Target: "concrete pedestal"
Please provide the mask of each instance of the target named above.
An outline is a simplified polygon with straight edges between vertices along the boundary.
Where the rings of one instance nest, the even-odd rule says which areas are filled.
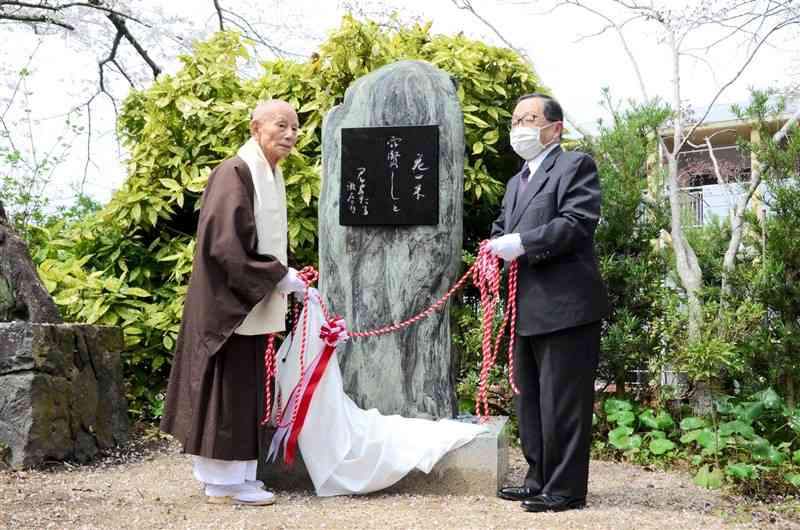
[[[508,472],[509,440],[507,429],[508,417],[492,417],[487,425],[490,432],[481,434],[469,443],[445,455],[428,474],[415,470],[394,485],[381,492],[385,493],[395,493],[473,495],[495,496],[497,490],[503,483]],[[260,466],[258,477],[265,482],[267,489],[278,490],[313,490],[313,485],[299,454],[292,469],[288,469],[281,463]]]

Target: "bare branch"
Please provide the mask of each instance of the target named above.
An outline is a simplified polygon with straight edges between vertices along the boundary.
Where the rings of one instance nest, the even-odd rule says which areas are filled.
[[[119,63],[115,57],[111,62],[116,68],[116,69],[128,82],[131,88],[132,88],[136,87],[133,81],[127,73],[122,67]]]
[[[641,71],[637,61],[632,51],[629,46],[622,30],[623,26],[633,20],[641,17],[639,16],[627,20],[621,25],[617,24],[614,20],[593,8],[589,7],[578,0],[565,0],[564,4],[581,8],[601,18],[607,22],[610,28],[614,28],[628,57],[635,72],[644,101],[649,101],[649,99]]]
[[[28,2],[5,0],[0,0],[0,8],[5,7],[16,7],[36,10],[40,10],[53,13],[60,13],[68,9],[76,7],[99,11],[104,13],[117,15],[120,17],[134,21],[146,27],[151,27],[139,19],[131,15],[115,9],[105,6],[100,1],[86,2],[72,2],[63,4],[53,5],[42,3],[37,4]],[[48,21],[38,21],[63,27],[70,30],[74,30],[75,28],[51,17],[46,17]],[[0,19],[9,18],[6,13],[0,13]]]
[[[717,77],[712,64],[706,58],[683,51],[679,55],[690,57],[702,63],[707,66],[708,70],[712,77],[715,85],[719,84]]]
[[[99,82],[101,91],[109,95],[110,96],[105,86],[104,79],[104,65],[110,62],[115,61],[115,59],[119,44],[123,35],[119,30],[116,34],[110,51],[108,57],[99,62]]]
[[[796,124],[800,121],[800,106],[796,111],[787,121],[781,128],[780,130],[776,132],[772,139],[776,144],[780,143],[787,135],[790,129]]]
[[[225,20],[232,24],[243,32],[245,36],[263,45],[272,51],[277,57],[284,57],[288,56],[301,57],[301,55],[284,49],[268,41],[263,37],[258,32],[247,19],[237,13],[223,8],[225,15]],[[234,16],[237,20],[230,18]]]
[[[534,69],[533,63],[525,51],[515,46],[509,41],[505,37],[502,33],[487,20],[476,12],[472,5],[471,0],[452,0],[453,4],[459,9],[466,10],[473,14],[480,21],[494,32],[506,46],[517,53],[526,62]],[[578,124],[578,122],[569,113],[564,113],[565,120],[569,122],[575,130],[585,137],[590,138],[591,134]]]
[[[7,13],[0,13],[0,19],[16,21],[36,24],[39,23],[53,25],[61,27],[71,31],[75,30],[74,26],[71,25],[53,18],[42,15],[38,16],[15,15]]]
[[[748,191],[742,195],[734,210],[731,226],[731,237],[723,259],[722,283],[721,287],[722,291],[722,304],[723,306],[733,290],[730,284],[730,277],[734,271],[736,260],[741,244],[744,225],[743,221],[745,212],[750,201],[761,183],[760,171],[751,171],[751,179]]]
[[[683,138],[680,139],[680,144],[676,143],[674,153],[678,153],[685,143],[687,139],[691,137],[694,132],[704,121],[710,112],[712,107],[724,91],[738,79],[755,57],[757,53],[766,40],[774,33],[779,30],[791,25],[800,23],[800,15],[799,17],[782,22],[771,28],[760,40],[753,51],[749,55],[735,75],[719,89],[707,107],[703,115],[690,129]]]
[[[0,116],[0,120],[5,118],[17,95],[24,78],[24,76],[21,71],[11,95],[6,108]],[[29,71],[32,62],[42,43],[40,39],[29,56],[23,68],[25,72]]]
[[[107,17],[112,23],[118,31],[118,34],[122,34],[138,53],[143,60],[149,65],[153,73],[153,77],[156,78],[161,73],[161,69],[150,57],[147,52],[130,32],[126,25],[125,20],[116,14],[108,14]]]
[[[224,24],[224,20],[223,11],[220,5],[219,0],[213,0],[213,3],[217,14],[219,25],[220,32],[225,30]]]
[[[85,185],[88,177],[88,172],[89,166],[92,160],[91,156],[92,134],[92,122],[91,105],[86,105],[87,113],[87,128],[86,151],[86,162],[85,162],[83,175],[79,189],[79,195],[83,198]]]

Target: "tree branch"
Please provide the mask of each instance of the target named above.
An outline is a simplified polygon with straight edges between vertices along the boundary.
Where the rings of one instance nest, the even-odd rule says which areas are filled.
[[[752,51],[736,74],[718,90],[706,109],[702,116],[689,130],[683,137],[679,145],[674,146],[674,152],[678,153],[685,143],[687,139],[691,137],[694,132],[704,121],[710,112],[712,107],[724,91],[738,79],[752,61],[759,50],[769,36],[787,26],[800,23],[800,15],[794,19],[790,19],[775,25],[767,33],[757,44],[754,50]]]
[[[781,128],[780,130],[776,132],[772,139],[774,143],[778,144],[786,137],[790,129],[796,124],[800,121],[800,105],[792,116],[787,121]]]
[[[35,10],[41,10],[54,13],[59,13],[70,8],[77,7],[99,11],[109,14],[114,14],[126,19],[134,21],[146,27],[151,27],[139,19],[133,16],[109,7],[104,6],[100,0],[88,2],[73,2],[57,5],[51,5],[44,3],[40,3],[36,4],[28,2],[5,0],[0,0],[0,8],[5,7],[16,7]],[[73,31],[75,28],[69,25],[65,26],[63,22],[48,17],[47,23],[61,26]],[[6,14],[0,12],[0,19],[7,18]]]
[[[515,46],[505,38],[503,34],[486,19],[479,15],[472,6],[471,0],[456,0],[451,0],[458,9],[470,11],[476,18],[493,31],[502,42],[509,48],[517,53],[531,68],[535,70],[533,63],[525,51]],[[577,121],[570,114],[564,112],[565,120],[571,124],[573,128],[583,136],[587,138],[591,138],[591,134],[579,125]]]
[[[111,13],[106,16],[112,23],[120,34],[125,37],[127,41],[131,44],[141,57],[150,67],[153,73],[153,77],[156,78],[161,73],[161,69],[150,57],[147,52],[130,32],[126,25],[125,20],[116,14]]]
[[[613,19],[598,11],[585,5],[577,0],[565,0],[564,4],[581,8],[601,18],[607,22],[609,26],[614,28],[629,59],[634,70],[639,86],[642,95],[645,102],[649,101],[649,97],[645,85],[642,74],[637,61],[632,51],[629,46],[622,30],[623,26],[632,20],[638,19],[641,15],[625,21],[622,26],[618,25]]]
[[[223,11],[220,5],[219,0],[213,0],[213,2],[218,18],[220,32],[225,30],[224,24]]]
[[[99,62],[99,82],[101,91],[105,93],[111,97],[110,93],[106,90],[104,79],[104,65],[110,62],[115,61],[116,54],[123,35],[119,30],[116,34],[110,51],[108,57]]]
[[[42,15],[41,16],[15,15],[8,13],[0,13],[0,19],[10,20],[35,24],[38,23],[53,25],[61,27],[74,32],[75,27],[71,25],[53,18]]]

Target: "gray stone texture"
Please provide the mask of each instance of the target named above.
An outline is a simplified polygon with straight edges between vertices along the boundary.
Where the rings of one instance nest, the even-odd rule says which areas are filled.
[[[387,65],[355,82],[347,91],[343,103],[328,112],[323,125],[323,183],[319,208],[320,290],[333,312],[343,315],[351,330],[368,330],[405,319],[423,310],[445,293],[456,279],[461,258],[462,242],[464,136],[463,119],[454,83],[446,73],[425,62],[405,61]],[[339,225],[341,127],[407,126],[411,125],[439,125],[439,225],[402,227],[380,226],[347,227]],[[452,417],[456,409],[451,349],[449,310],[447,306],[432,316],[402,331],[375,338],[359,338],[348,341],[339,355],[346,392],[363,408],[377,408],[381,413],[428,418]]]
[[[33,467],[51,461],[72,460],[85,462],[96,456],[99,451],[112,447],[126,440],[128,433],[127,404],[125,400],[121,356],[123,338],[120,328],[101,326],[18,322],[0,323],[0,445],[6,446],[6,463],[15,468]]]
[[[35,266],[30,257],[26,242],[13,231],[9,225],[2,203],[0,201],[0,322],[19,320],[36,322],[59,323],[63,321],[57,307],[38,277]]]

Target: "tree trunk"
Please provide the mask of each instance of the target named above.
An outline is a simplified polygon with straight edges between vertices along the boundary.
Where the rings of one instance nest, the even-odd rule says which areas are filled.
[[[624,369],[615,375],[615,396],[621,399],[625,396],[626,392],[626,373]]]
[[[683,142],[683,137],[680,86],[680,56],[674,30],[670,28],[669,35],[670,43],[673,54],[673,107],[676,113],[674,120],[673,135],[673,151],[668,153],[669,193],[673,247],[676,255],[677,272],[682,286],[686,293],[688,310],[688,330],[690,343],[699,339],[703,316],[699,292],[703,284],[702,273],[695,252],[685,237],[682,224],[681,208],[679,196],[678,169],[678,152]]]
[[[42,284],[29,254],[27,244],[10,228],[3,206],[0,202],[0,322],[19,320],[41,323],[62,323],[62,318],[56,305]]]
[[[791,374],[786,374],[785,379],[785,385],[786,393],[785,397],[787,406],[793,409],[796,405],[796,400],[795,389],[794,376]]]

